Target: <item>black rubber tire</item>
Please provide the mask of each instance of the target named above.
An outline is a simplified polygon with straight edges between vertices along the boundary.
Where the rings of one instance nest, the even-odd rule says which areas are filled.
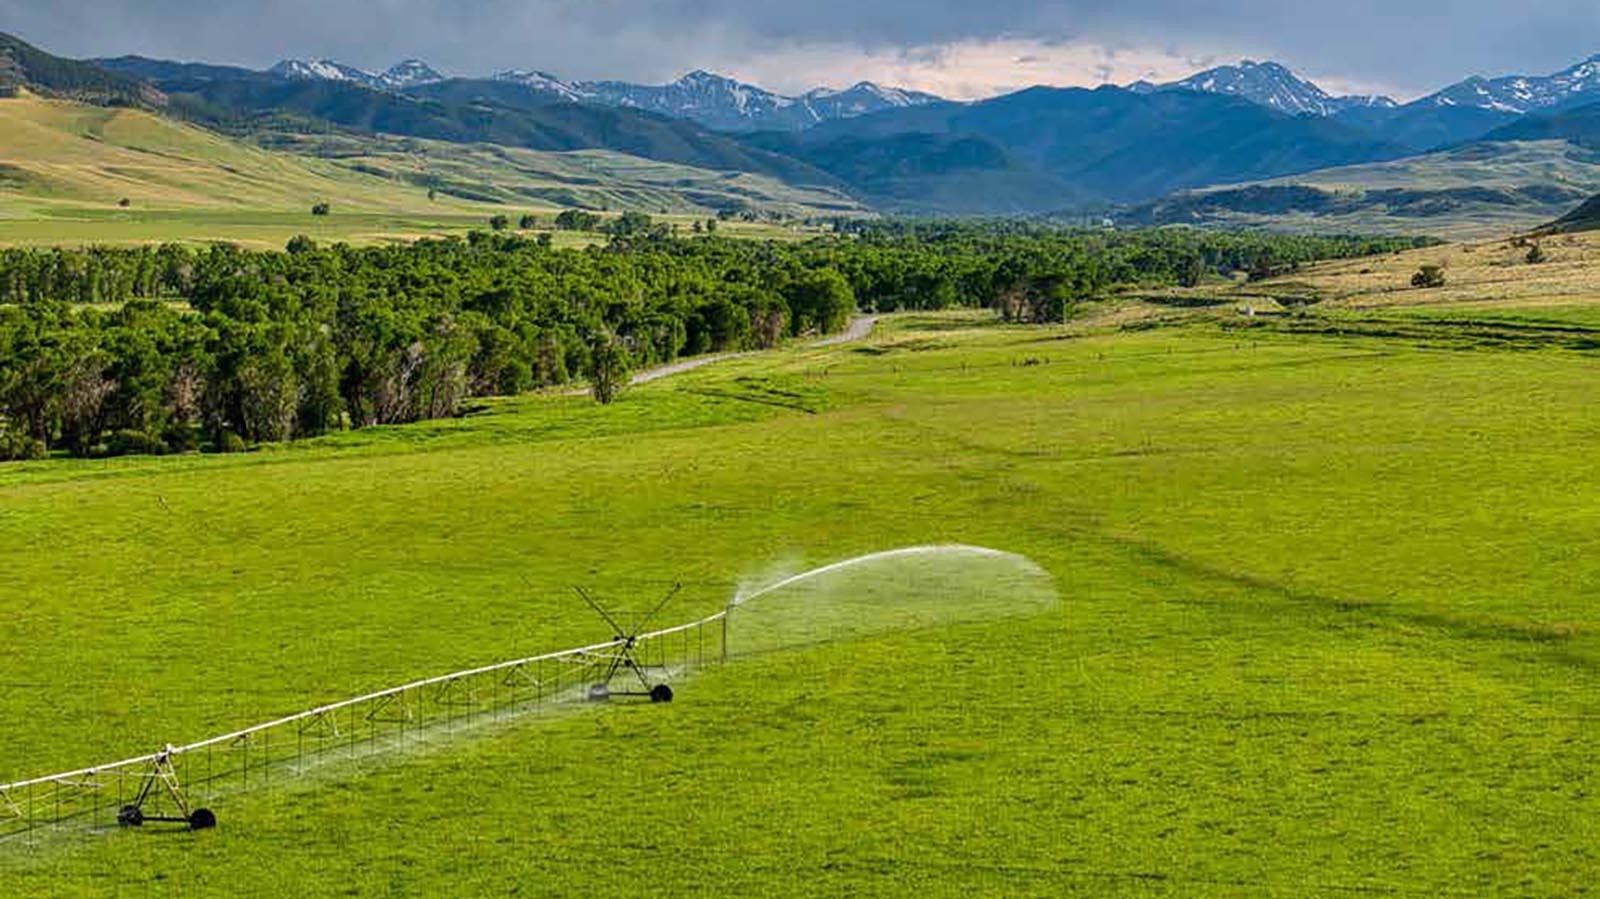
[[[119,825],[125,827],[141,827],[144,822],[144,815],[139,806],[123,806],[118,812],[117,819]]]
[[[191,830],[202,830],[214,828],[218,822],[215,815],[210,809],[202,808],[194,811],[189,817],[188,822]]]
[[[674,695],[673,691],[669,685],[665,684],[659,684],[652,688],[649,695],[652,703],[668,703],[672,702]]]

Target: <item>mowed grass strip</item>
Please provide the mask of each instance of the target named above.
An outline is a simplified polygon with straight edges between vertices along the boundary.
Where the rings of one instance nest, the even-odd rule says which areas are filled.
[[[958,540],[1027,554],[1054,574],[1064,602],[1060,614],[890,636],[743,661],[686,682],[674,707],[589,709],[223,803],[224,828],[199,840],[124,833],[7,858],[0,874],[15,895],[174,895],[227,888],[248,895],[568,895],[603,887],[633,894],[848,895],[1575,895],[1595,881],[1597,715],[1593,541],[1597,486],[1588,469],[1600,432],[1586,399],[1597,361],[1577,351],[1461,352],[1377,339],[1348,342],[1224,333],[1209,325],[1117,335],[986,327],[967,316],[894,319],[870,345],[742,359],[641,388],[607,411],[563,397],[521,399],[461,422],[359,435],[241,459],[132,460],[16,469],[0,489],[0,540],[18,566],[0,594],[15,651],[0,659],[0,780],[151,748],[414,677],[585,640],[597,633],[569,586],[584,583],[625,604],[685,579],[684,619],[718,606],[744,577],[904,545]],[[789,394],[794,408],[749,400]]]

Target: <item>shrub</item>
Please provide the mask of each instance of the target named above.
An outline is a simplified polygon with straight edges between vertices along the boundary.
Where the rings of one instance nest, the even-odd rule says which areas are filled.
[[[1542,264],[1549,258],[1538,243],[1534,243],[1528,251],[1525,258],[1527,264],[1532,265]]]
[[[169,453],[185,453],[197,451],[199,447],[199,432],[193,425],[174,422],[168,425],[163,432],[162,438]]]
[[[164,455],[168,448],[164,441],[144,431],[132,430],[119,430],[113,434],[106,444],[107,455],[114,456],[147,455]]]
[[[311,212],[313,216],[326,216],[330,214],[331,210],[331,204],[323,202],[315,204],[312,208]]]
[[[24,433],[0,429],[0,461],[24,461],[42,459],[47,455],[47,448],[43,442],[35,439]]]
[[[580,231],[587,232],[595,230],[600,224],[599,217],[589,212],[573,209],[566,209],[555,218],[555,225],[559,230]]]
[[[1432,289],[1444,287],[1446,280],[1443,269],[1437,265],[1424,265],[1413,277],[1411,282],[1413,287],[1421,289]]]
[[[520,229],[525,230],[532,230],[538,228],[538,220],[537,216],[530,214],[522,216],[519,222]]]
[[[223,432],[217,446],[218,452],[226,454],[234,454],[246,452],[248,448],[243,438],[232,430]]]
[[[490,219],[490,226],[492,230],[498,232],[508,230],[510,223],[509,217],[503,214],[497,214]]]

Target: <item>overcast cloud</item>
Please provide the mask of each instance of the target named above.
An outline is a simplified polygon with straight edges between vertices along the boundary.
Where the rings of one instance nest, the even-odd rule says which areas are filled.
[[[1143,77],[1174,78],[1209,64],[1246,58],[1275,58],[1331,88],[1419,95],[1470,74],[1549,73],[1600,51],[1600,3],[1595,0],[1530,0],[1513,6],[1484,0],[1347,0],[1339,2],[1128,0],[1118,3],[1075,0],[798,0],[280,0],[271,4],[230,0],[0,0],[0,28],[67,56],[128,54],[263,66],[285,56],[324,56],[375,69],[407,57],[422,57],[449,74],[483,74],[506,68],[538,68],[566,77],[665,81],[696,67],[721,71],[787,91],[870,78],[967,98],[1037,83],[1088,85]]]

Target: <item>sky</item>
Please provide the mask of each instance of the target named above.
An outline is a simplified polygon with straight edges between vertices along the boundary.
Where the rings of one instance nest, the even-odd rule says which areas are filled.
[[[694,69],[709,69],[787,93],[870,80],[969,100],[1038,84],[1083,86],[1181,78],[1202,68],[1245,58],[1278,60],[1336,93],[1386,93],[1408,100],[1472,75],[1548,74],[1600,52],[1600,3],[1595,0],[1525,0],[1510,7],[1501,0],[1341,0],[1337,3],[1290,0],[956,0],[429,0],[0,0],[0,28],[61,55],[80,57],[129,54],[264,67],[284,57],[325,57],[377,70],[405,58],[421,57],[448,75],[484,75],[507,68],[540,69],[571,80],[611,78],[659,84]]]

